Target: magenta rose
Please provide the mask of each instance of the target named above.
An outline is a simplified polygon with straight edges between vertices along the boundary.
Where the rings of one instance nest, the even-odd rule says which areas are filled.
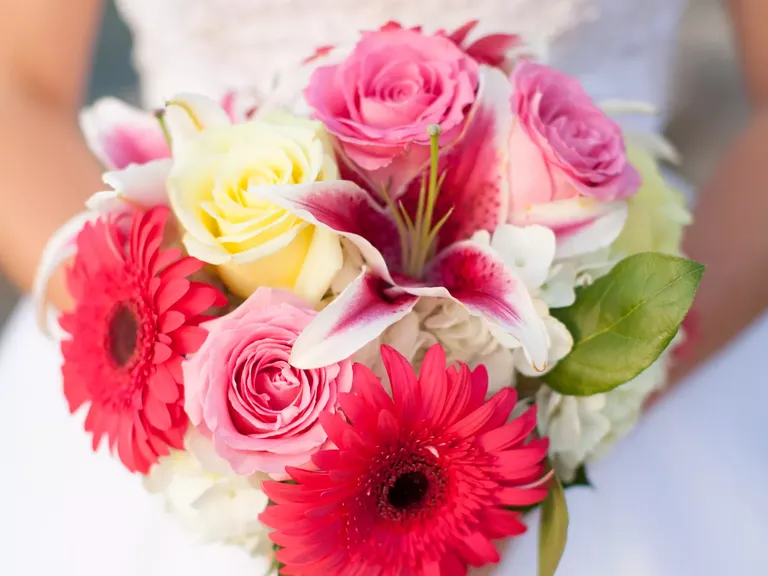
[[[304,95],[316,116],[339,140],[346,155],[363,170],[374,171],[387,167],[396,159],[408,153],[416,164],[427,158],[429,138],[425,128],[434,123],[442,128],[444,143],[460,134],[466,116],[475,99],[478,86],[478,64],[449,39],[442,35],[424,35],[418,30],[387,26],[381,30],[365,33],[349,56],[339,64],[321,67],[314,71]]]
[[[286,466],[301,466],[326,443],[327,436],[317,418],[324,412],[334,413],[339,393],[350,391],[352,383],[352,364],[347,360],[317,369],[304,370],[293,368],[288,361],[294,343],[299,334],[316,315],[315,311],[300,299],[284,291],[260,288],[231,314],[205,324],[210,333],[198,353],[183,363],[185,394],[185,408],[193,425],[198,426],[211,435],[216,452],[227,461],[238,474],[249,475],[259,471],[275,475],[283,474]]]
[[[525,210],[531,206],[579,196],[588,196],[600,201],[611,201],[632,195],[640,187],[640,177],[627,160],[622,132],[619,125],[598,108],[576,80],[548,66],[525,61],[517,66],[511,77],[513,87],[512,106],[516,119],[510,137],[510,207],[512,212]]]

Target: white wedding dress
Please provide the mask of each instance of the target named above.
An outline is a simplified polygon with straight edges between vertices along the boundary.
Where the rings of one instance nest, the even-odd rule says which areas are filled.
[[[762,364],[768,344],[768,317],[762,319],[718,358],[673,393],[603,460],[589,469],[594,488],[576,488],[568,491],[571,520],[570,540],[558,576],[743,576],[768,573],[764,548],[768,530],[768,500],[765,487],[768,470],[768,426],[763,407],[768,406],[768,377]],[[176,91],[202,91],[213,95],[231,88],[257,86],[267,91],[278,71],[295,63],[319,46],[354,40],[357,30],[374,28],[390,19],[431,29],[452,29],[472,19],[481,19],[483,31],[520,32],[545,47],[553,64],[578,77],[596,98],[643,100],[663,110],[682,0],[122,0],[122,9],[136,36],[136,58],[147,104],[155,105]],[[183,530],[104,449],[94,456],[80,417],[69,417],[60,387],[58,351],[38,333],[29,302],[21,302],[0,340],[0,527],[0,574],[7,576],[155,576],[260,575],[259,565],[235,548],[196,545]],[[498,575],[535,576],[537,521],[534,514],[529,533],[508,546],[501,565],[489,572]],[[662,118],[646,117],[644,129],[658,129]]]

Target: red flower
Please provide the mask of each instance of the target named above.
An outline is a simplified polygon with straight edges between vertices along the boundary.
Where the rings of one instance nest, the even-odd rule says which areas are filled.
[[[283,574],[297,575],[314,574],[390,576],[401,575],[455,576],[466,573],[468,565],[479,566],[500,560],[491,539],[519,535],[526,530],[519,513],[506,507],[531,505],[542,501],[548,492],[543,477],[548,440],[525,441],[536,426],[535,407],[508,423],[518,395],[512,388],[504,389],[484,403],[489,378],[483,366],[472,372],[464,365],[446,370],[445,353],[439,345],[428,351],[418,380],[408,362],[392,348],[382,347],[382,356],[392,385],[393,401],[370,370],[359,363],[354,366],[353,394],[341,394],[338,402],[351,424],[339,414],[321,414],[322,425],[338,449],[319,452],[311,458],[319,470],[286,469],[296,484],[268,482],[262,486],[274,504],[259,516],[263,523],[276,529],[270,536],[280,548],[277,559],[286,565]]]
[[[208,333],[198,325],[209,318],[202,315],[208,308],[226,303],[224,295],[212,286],[187,280],[187,276],[200,270],[204,265],[194,258],[182,257],[179,249],[160,250],[169,210],[163,206],[145,212],[126,213],[98,220],[85,226],[77,238],[77,253],[72,267],[68,272],[68,287],[76,303],[74,310],[61,316],[61,326],[72,338],[62,342],[64,392],[72,413],[85,403],[90,403],[84,427],[92,433],[94,451],[106,434],[112,449],[116,446],[120,459],[129,470],[146,473],[158,457],[169,453],[168,446],[181,449],[188,420],[183,407],[181,356],[197,351]]]

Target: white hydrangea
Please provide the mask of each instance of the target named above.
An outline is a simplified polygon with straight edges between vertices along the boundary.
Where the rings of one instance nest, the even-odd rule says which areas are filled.
[[[501,224],[491,235],[484,231],[476,233],[473,237],[473,241],[479,244],[489,246],[499,255],[510,270],[514,271],[526,286],[543,321],[548,337],[548,348],[547,371],[551,369],[572,350],[573,342],[571,334],[563,324],[549,314],[549,306],[566,306],[562,302],[570,297],[569,292],[573,292],[574,278],[562,272],[563,266],[553,265],[555,254],[556,242],[554,234],[550,229],[540,226],[519,227],[509,224]],[[527,376],[535,377],[543,374],[534,370],[524,350],[518,341],[495,327],[491,327],[492,332],[502,346],[514,350],[513,363],[515,370]]]
[[[472,315],[460,304],[446,299],[422,298],[412,312],[385,330],[380,337],[365,346],[353,356],[353,361],[363,363],[386,382],[386,375],[379,351],[381,345],[389,345],[405,356],[418,372],[427,349],[438,342],[445,351],[448,363],[462,362],[473,368],[481,364],[487,367],[490,377],[489,390],[494,391],[514,384],[514,351],[504,347],[497,341],[485,320]]]
[[[449,362],[463,362],[473,369],[482,364],[487,368],[489,376],[489,391],[493,392],[515,384],[515,350],[505,346],[495,337],[491,327],[485,319],[472,315],[461,305],[452,301],[429,299],[423,299],[417,307],[417,312],[422,319],[421,323],[424,330],[436,340],[445,350]]]
[[[363,347],[353,355],[352,360],[363,364],[372,370],[386,385],[387,379],[380,353],[380,346],[385,345],[393,347],[409,361],[418,372],[419,362],[427,348],[436,343],[436,338],[421,327],[421,319],[415,311],[408,314],[400,320],[389,327],[378,337]]]
[[[538,430],[544,436],[548,436],[550,441],[550,458],[559,477],[566,481],[572,481],[579,466],[602,456],[619,439],[632,429],[642,414],[643,408],[650,395],[666,386],[672,349],[679,344],[681,337],[677,337],[666,351],[648,368],[632,380],[609,392],[586,397],[564,396],[543,385],[535,396],[538,407]]]
[[[202,541],[228,543],[238,545],[255,555],[271,555],[271,543],[267,537],[268,529],[257,519],[267,506],[268,498],[260,488],[262,476],[245,477],[234,474],[228,464],[215,453],[211,441],[195,429],[191,429],[185,437],[185,451],[174,451],[154,466],[144,480],[145,488],[149,491],[161,495],[169,512],[180,518],[184,525]]]

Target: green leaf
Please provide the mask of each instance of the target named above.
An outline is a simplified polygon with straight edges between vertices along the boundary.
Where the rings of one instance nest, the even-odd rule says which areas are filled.
[[[564,323],[574,337],[574,345],[570,354],[543,378],[549,386],[562,394],[584,396],[606,392],[632,379],[653,363],[664,350],[676,333],[691,306],[705,267],[686,259],[658,253],[642,253],[631,256],[620,262],[606,275],[578,292],[576,302],[568,308],[551,310],[552,315]]]
[[[542,506],[539,534],[539,553],[538,576],[553,576],[559,564],[565,549],[569,519],[563,486],[556,477]]]

